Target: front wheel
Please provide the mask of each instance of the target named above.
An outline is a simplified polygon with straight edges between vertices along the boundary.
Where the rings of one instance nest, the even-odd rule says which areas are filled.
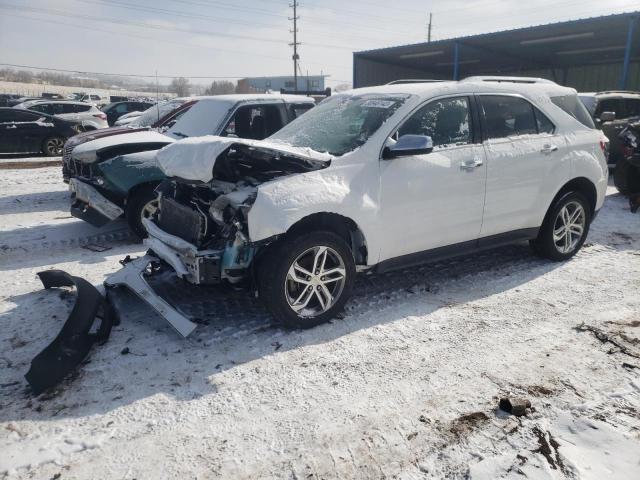
[[[155,187],[142,187],[130,194],[125,210],[125,216],[131,230],[141,239],[146,238],[148,234],[142,222],[144,218],[151,218],[157,210],[158,206],[157,194],[155,192]]]
[[[579,251],[587,237],[591,220],[591,212],[589,203],[585,197],[578,192],[569,192],[556,201],[551,207],[547,216],[534,243],[534,250],[542,256],[555,261],[561,261],[569,259]]]
[[[42,149],[44,154],[51,157],[56,156],[62,156],[65,140],[65,139],[61,137],[48,137],[43,143]]]
[[[266,257],[261,262],[258,269],[258,288],[260,298],[275,318],[289,328],[310,328],[328,321],[342,310],[351,293],[355,277],[355,263],[350,248],[342,238],[332,232],[317,231],[285,239],[265,253]]]

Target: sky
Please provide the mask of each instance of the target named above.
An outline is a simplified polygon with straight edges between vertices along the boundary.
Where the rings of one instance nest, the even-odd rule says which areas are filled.
[[[292,48],[291,0],[0,0],[0,63],[82,71],[144,75],[202,77],[241,78],[250,76],[293,75]],[[362,0],[298,0],[298,32],[300,67],[303,74],[328,74],[328,87],[352,82],[352,52],[426,41],[428,11],[433,14],[432,40],[434,40],[635,10],[640,10],[640,0],[530,0],[526,2],[511,0]],[[191,78],[191,83],[208,84],[214,79]]]

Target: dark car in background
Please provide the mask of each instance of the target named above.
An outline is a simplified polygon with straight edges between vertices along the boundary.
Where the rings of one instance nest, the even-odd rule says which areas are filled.
[[[622,91],[603,91],[605,92],[587,93],[580,93],[579,96],[587,109],[594,119],[596,126],[602,130],[610,141],[609,161],[608,162],[610,166],[615,166],[619,162],[624,160],[623,145],[618,136],[627,125],[630,119],[640,117],[640,92]]]
[[[112,126],[121,116],[131,112],[138,111],[142,112],[150,108],[154,104],[150,102],[136,101],[125,101],[121,102],[117,102],[106,105],[102,110],[107,116],[108,126]]]
[[[65,141],[79,132],[79,125],[43,113],[11,108],[0,108],[0,153],[32,153],[41,152],[48,156],[57,156],[62,155]]]

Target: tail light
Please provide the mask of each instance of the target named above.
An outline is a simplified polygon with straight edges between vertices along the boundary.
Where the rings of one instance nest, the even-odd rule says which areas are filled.
[[[107,115],[105,113],[99,112],[101,113],[94,114],[93,116],[102,120],[106,120],[107,119]]]
[[[610,143],[608,139],[609,138],[604,137],[600,139],[600,147],[605,156],[608,162],[609,154],[609,149]]]

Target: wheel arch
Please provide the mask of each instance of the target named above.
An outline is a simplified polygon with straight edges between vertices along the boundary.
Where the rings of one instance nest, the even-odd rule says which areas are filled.
[[[576,177],[563,185],[555,195],[549,206],[545,216],[545,220],[552,208],[559,199],[566,194],[573,191],[580,193],[588,200],[590,208],[590,217],[593,219],[597,202],[597,190],[595,184],[590,180],[584,177]]]
[[[362,230],[353,219],[336,213],[326,212],[320,212],[306,216],[295,223],[287,230],[286,235],[296,235],[318,230],[326,230],[338,234],[350,246],[356,265],[367,265],[368,257],[368,251],[366,239]]]
[[[128,203],[129,199],[136,195],[139,191],[147,189],[155,189],[161,182],[153,180],[154,181],[146,181],[135,185],[128,190],[126,198],[125,204]]]

